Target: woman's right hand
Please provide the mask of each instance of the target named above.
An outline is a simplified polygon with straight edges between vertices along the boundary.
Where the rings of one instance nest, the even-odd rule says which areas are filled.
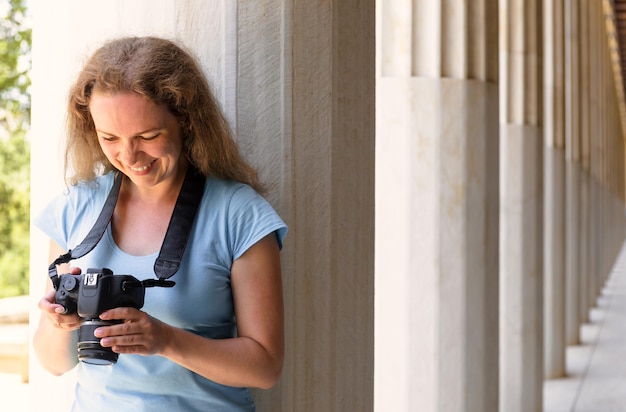
[[[42,366],[54,375],[60,375],[72,369],[78,363],[76,347],[78,334],[76,330],[80,327],[80,319],[76,313],[64,314],[65,308],[56,302],[55,297],[56,292],[49,277],[46,281],[45,295],[38,301],[38,307],[41,311],[38,326],[34,333],[33,340],[34,351]],[[52,240],[50,246],[50,260],[66,252]],[[63,273],[70,273],[76,275],[81,273],[80,268],[70,269],[69,264],[59,265],[58,272]]]
[[[53,289],[48,291],[39,301],[38,306],[52,326],[58,329],[70,331],[78,329],[80,325],[80,319],[76,313],[70,314],[64,314],[65,309],[62,305],[55,303],[55,290]]]

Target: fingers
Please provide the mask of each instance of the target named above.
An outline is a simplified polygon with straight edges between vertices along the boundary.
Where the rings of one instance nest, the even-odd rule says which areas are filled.
[[[44,295],[38,302],[38,307],[42,312],[42,316],[45,316],[50,324],[55,328],[69,331],[77,329],[80,325],[80,318],[75,314],[71,314],[65,315],[65,308],[61,305],[55,303],[54,297],[55,291],[53,290]]]
[[[67,331],[71,331],[75,330],[80,327],[80,320],[78,316],[74,314],[72,315],[68,315],[52,314],[48,313],[48,319],[49,323],[55,328]]]
[[[118,324],[98,328],[94,332],[95,336],[101,338],[100,344],[104,347],[110,347],[114,352],[121,353],[130,353],[147,355],[156,353],[163,347],[163,334],[162,332],[166,325],[158,320],[151,317],[144,312],[131,308],[118,308],[107,311],[101,315],[101,319],[116,319],[121,320],[124,314],[123,322]]]
[[[38,307],[41,311],[46,312],[54,312],[55,310],[55,306],[60,306],[56,304],[55,305],[54,296],[55,293],[56,292],[52,291],[47,293],[40,299],[38,303]]]
[[[133,320],[138,319],[143,316],[147,316],[146,313],[134,308],[126,307],[120,307],[116,308],[110,309],[100,314],[100,319],[105,320]]]
[[[39,300],[38,304],[38,308],[43,312],[49,314],[57,314],[61,315],[65,313],[65,309],[62,305],[55,303],[54,298],[54,292],[52,292],[47,294]]]
[[[38,307],[41,311],[45,312],[50,313],[64,314],[66,312],[65,308],[61,305],[56,303],[55,298],[55,291],[51,290],[44,295],[38,302]]]
[[[80,327],[80,319],[76,313],[66,314],[66,309],[61,305],[56,303],[55,297],[56,291],[49,284],[49,289],[38,302],[38,307],[42,313],[42,317],[46,318],[49,324],[51,324],[54,328],[67,331],[73,331]],[[81,268],[71,268],[70,270],[71,274],[76,275],[81,273]]]

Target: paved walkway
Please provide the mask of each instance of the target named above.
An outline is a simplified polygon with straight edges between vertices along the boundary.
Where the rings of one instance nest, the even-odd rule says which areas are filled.
[[[590,323],[581,326],[581,345],[567,347],[567,378],[546,381],[544,387],[544,412],[626,412],[626,244],[618,258],[597,302],[597,306],[590,311]]]

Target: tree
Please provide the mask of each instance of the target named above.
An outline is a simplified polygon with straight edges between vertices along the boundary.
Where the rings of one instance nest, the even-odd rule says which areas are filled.
[[[30,201],[29,197],[30,183],[30,147],[27,137],[30,121],[29,71],[30,67],[31,29],[24,0],[0,0],[0,12],[6,13],[0,22],[0,252],[0,297],[27,294],[29,285],[29,225]]]

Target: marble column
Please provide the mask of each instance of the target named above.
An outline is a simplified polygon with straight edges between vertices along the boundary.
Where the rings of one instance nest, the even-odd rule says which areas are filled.
[[[565,205],[565,67],[564,4],[563,0],[556,0],[543,3],[543,29],[544,105],[544,124],[543,128],[545,145],[544,164],[544,373],[546,378],[564,377],[565,371]]]
[[[543,359],[543,166],[542,95],[542,2],[535,0],[500,0],[500,37],[501,131],[501,223],[500,254],[501,258],[500,281],[500,389],[499,410],[510,412],[540,411],[542,407]]]
[[[275,101],[287,118],[277,119],[283,126],[282,149],[275,153],[288,203],[292,227],[288,240],[291,246],[291,270],[286,272],[287,361],[282,380],[280,410],[274,401],[259,406],[259,410],[278,411],[372,411],[374,403],[374,207],[375,109],[375,3],[356,0],[321,2],[304,0],[282,1],[273,0],[266,10],[260,9],[255,2],[245,2],[257,11],[247,24],[264,20],[266,12],[279,8],[283,24],[276,26],[276,37],[262,38],[284,48],[286,66],[277,87],[287,86],[282,99]],[[258,39],[251,33],[249,47],[254,51]],[[256,65],[256,59],[248,59],[247,64]]]
[[[580,146],[579,150],[580,162],[580,213],[579,218],[580,236],[578,244],[579,289],[578,304],[578,311],[580,323],[589,322],[588,285],[591,272],[590,259],[590,163],[590,141],[592,133],[591,116],[591,101],[590,96],[591,90],[590,72],[592,63],[589,48],[590,44],[589,15],[589,0],[579,0],[579,5],[580,63]]]
[[[563,148],[546,147],[544,154],[544,277],[544,375],[547,379],[565,376],[565,294],[566,290],[565,261],[566,206],[565,199],[566,190],[565,167],[565,154]]]
[[[379,1],[379,53],[377,65],[376,252],[376,376],[375,393],[376,411],[497,411],[498,358],[498,168],[497,5],[495,1],[384,1]]]
[[[566,194],[565,209],[566,217],[565,276],[565,343],[570,345],[579,343],[580,320],[579,309],[580,280],[579,253],[578,246],[580,242],[580,181],[581,165],[580,161],[581,99],[579,73],[580,73],[579,46],[579,1],[566,1],[564,5],[565,43],[565,141],[566,163]]]
[[[599,186],[600,172],[600,143],[603,138],[604,131],[600,108],[602,99],[601,92],[603,88],[600,51],[602,23],[599,19],[598,6],[600,2],[588,1],[588,19],[589,41],[588,46],[590,62],[589,73],[590,84],[589,93],[589,109],[591,134],[589,140],[589,235],[589,273],[586,286],[586,310],[591,310],[595,305],[598,290],[597,285],[598,273],[601,269],[599,255],[600,249],[602,224],[600,218],[601,209],[600,205],[601,199],[601,190]]]

